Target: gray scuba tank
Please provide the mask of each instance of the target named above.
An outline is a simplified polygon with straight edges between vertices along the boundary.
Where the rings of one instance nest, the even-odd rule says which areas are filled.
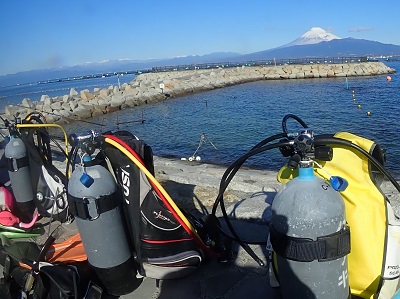
[[[299,176],[288,182],[276,195],[272,205],[272,218],[270,228],[271,243],[277,257],[277,270],[283,298],[313,298],[336,299],[350,298],[348,279],[347,255],[350,251],[350,232],[346,225],[344,201],[338,192],[333,189],[327,182],[315,176],[311,161],[301,161],[299,171]]]
[[[118,296],[132,292],[140,284],[141,280],[136,278],[136,268],[132,253],[129,247],[122,216],[121,198],[118,194],[116,184],[111,174],[106,168],[91,161],[91,157],[84,157],[84,166],[77,165],[70,178],[68,185],[68,199],[71,212],[75,217],[77,225],[89,262],[104,285],[108,293],[115,296]]]
[[[16,136],[11,136],[10,140],[6,145],[4,154],[7,160],[9,177],[16,202],[17,214],[22,222],[27,222],[31,221],[35,205],[33,200],[34,196],[31,179],[27,149],[22,139]]]

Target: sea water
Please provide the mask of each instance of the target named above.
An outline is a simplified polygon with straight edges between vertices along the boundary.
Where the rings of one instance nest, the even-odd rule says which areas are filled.
[[[400,179],[400,144],[399,140],[400,104],[400,74],[390,74],[392,80],[388,83],[386,75],[355,77],[341,78],[328,78],[257,81],[171,99],[164,101],[115,112],[107,115],[90,119],[91,124],[80,122],[65,126],[67,133],[84,133],[92,129],[102,132],[119,129],[129,130],[152,146],[155,155],[188,159],[193,155],[200,157],[203,162],[229,165],[261,140],[272,135],[282,132],[282,118],[288,114],[294,114],[301,118],[316,134],[332,134],[342,131],[350,132],[373,140],[386,149],[388,172]],[[251,158],[246,162],[246,166],[259,169],[277,170],[288,161],[275,149]],[[287,125],[289,132],[297,132],[301,127],[295,120],[289,119]],[[393,68],[400,68],[400,63],[386,63]],[[142,114],[145,122],[141,124]]]

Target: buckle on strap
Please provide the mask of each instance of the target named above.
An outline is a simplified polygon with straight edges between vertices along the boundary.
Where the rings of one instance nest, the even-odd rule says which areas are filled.
[[[82,198],[78,198],[68,194],[68,202],[71,214],[85,220],[95,220],[103,213],[113,209],[120,205],[121,201],[121,196],[118,196],[120,192],[115,192],[108,195],[101,196],[97,198],[88,196]]]
[[[86,211],[87,219],[91,221],[97,219],[100,215],[100,214],[98,210],[98,204],[97,201],[99,200],[93,197],[83,197],[84,206],[86,209]]]
[[[24,156],[26,157],[18,158],[8,158],[7,161],[7,167],[10,172],[17,172],[19,169],[29,165],[29,160],[28,156]]]

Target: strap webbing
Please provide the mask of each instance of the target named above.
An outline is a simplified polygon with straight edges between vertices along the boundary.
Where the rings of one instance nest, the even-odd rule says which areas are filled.
[[[7,161],[8,170],[11,172],[15,172],[24,167],[29,165],[29,160],[28,156],[24,156],[26,157],[18,158],[19,159],[12,158],[8,158]]]
[[[298,238],[285,235],[279,232],[271,225],[270,230],[270,238],[273,249],[279,255],[287,259],[302,262],[310,262],[314,260],[323,261],[330,261],[344,256],[350,253],[350,230],[348,226],[345,226],[342,230],[327,236],[318,237],[316,241],[308,238]]]
[[[85,220],[93,220],[99,217],[103,213],[113,209],[117,207],[120,203],[121,196],[118,196],[119,192],[114,192],[113,194],[101,196],[97,198],[90,197],[78,198],[68,194],[68,201],[69,205],[70,213],[75,216]]]

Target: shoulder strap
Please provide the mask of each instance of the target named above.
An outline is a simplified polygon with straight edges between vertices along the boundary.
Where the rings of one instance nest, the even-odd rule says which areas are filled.
[[[138,265],[138,272],[145,277],[145,272],[143,268],[143,260],[141,246],[141,224],[140,189],[140,170],[118,149],[111,147],[105,146],[104,151],[113,166],[117,181],[121,189],[124,201],[124,205],[128,207],[129,212],[125,212],[125,217],[127,220],[128,230],[132,236],[133,239],[131,245],[135,251],[135,259]],[[133,148],[131,145],[140,142],[135,136],[128,132],[130,134],[127,134],[122,131],[121,138],[115,135],[115,139],[118,140],[119,144],[124,144]]]

